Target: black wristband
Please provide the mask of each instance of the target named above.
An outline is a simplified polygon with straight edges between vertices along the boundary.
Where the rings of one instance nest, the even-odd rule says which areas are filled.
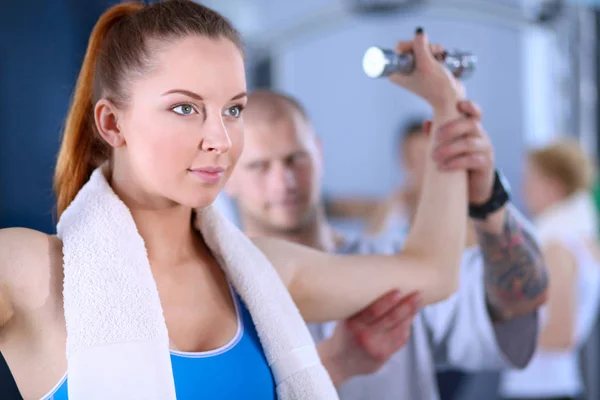
[[[485,204],[478,205],[469,204],[469,216],[474,219],[481,220],[485,220],[488,215],[496,211],[505,205],[510,200],[509,189],[508,185],[502,176],[498,171],[495,171],[495,177],[491,197]]]

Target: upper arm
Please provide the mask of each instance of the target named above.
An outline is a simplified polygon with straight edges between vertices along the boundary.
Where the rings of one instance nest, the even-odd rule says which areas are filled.
[[[55,258],[56,250],[61,245],[58,239],[37,231],[21,228],[11,228],[7,229],[0,229],[0,327],[8,327],[8,322],[22,311],[36,305],[36,301],[45,293],[40,290],[40,282],[46,281],[50,268],[44,268],[50,266],[50,259]]]
[[[548,320],[542,331],[540,342],[541,346],[548,348],[556,348],[560,349],[569,348],[572,344],[574,337],[574,317],[576,305],[576,284],[577,266],[576,261],[572,253],[565,247],[558,243],[551,243],[543,248],[543,252],[549,274],[549,289],[547,305],[548,315]]]
[[[427,261],[421,257],[412,256],[408,253],[388,255],[339,255],[322,252],[303,246],[272,238],[261,238],[252,240],[263,252],[274,266],[286,286],[304,318],[308,322],[323,322],[344,319],[360,311],[384,294],[394,289],[398,289],[403,293],[420,292],[423,305],[446,299],[455,289],[457,283],[423,264]]]

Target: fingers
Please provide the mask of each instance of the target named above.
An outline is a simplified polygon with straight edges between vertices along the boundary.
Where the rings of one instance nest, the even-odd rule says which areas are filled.
[[[458,110],[469,118],[467,119],[462,118],[449,123],[440,129],[438,136],[438,140],[442,141],[451,140],[453,137],[462,135],[465,132],[470,131],[481,130],[480,124],[476,123],[482,119],[482,110],[477,104],[469,100],[465,100],[458,103]],[[426,120],[423,124],[423,130],[426,135],[431,134],[432,120]],[[439,52],[439,49],[444,47],[437,45],[431,45],[433,51],[433,46],[435,46],[436,52]]]
[[[399,325],[405,324],[412,320],[418,310],[419,302],[419,297],[415,292],[405,298],[385,314],[383,315],[371,325],[374,330],[380,332],[386,332]]]
[[[384,362],[407,342],[411,330],[411,326],[421,300],[416,292],[402,298],[398,292],[394,291],[380,298],[360,314],[346,321],[346,325],[349,329],[350,334],[353,335],[359,347],[365,351],[372,360]]]
[[[390,81],[410,91],[425,100],[435,109],[446,107],[451,103],[455,105],[457,98],[463,98],[463,92],[449,70],[440,64],[439,60],[445,58],[445,52],[436,56],[431,52],[442,50],[442,47],[437,45],[433,46],[429,44],[428,37],[420,27],[416,33],[413,41],[409,41],[399,42],[396,47],[396,51],[402,53],[412,51],[414,58],[414,69],[411,74],[393,73],[389,76]]]
[[[439,164],[438,168],[443,171],[463,170],[467,170],[471,171],[488,169],[491,164],[493,164],[485,153],[473,153],[471,154],[466,154],[458,156],[448,160],[442,164]]]
[[[468,133],[479,136],[485,136],[479,123],[476,119],[462,117],[454,120],[440,127],[436,132],[435,138],[436,142],[436,147],[451,142]]]
[[[415,35],[413,51],[415,58],[416,68],[422,68],[433,62],[436,62],[430,49],[429,41],[427,36],[422,29],[423,28],[418,28]]]
[[[389,292],[371,304],[365,309],[348,320],[350,323],[371,324],[395,307],[398,303],[402,302],[403,298],[398,290]]]
[[[440,55],[444,53],[444,48],[442,45],[438,44],[431,44],[429,45],[431,53],[435,55]]]
[[[354,331],[356,339],[360,347],[366,351],[372,359],[382,362],[386,361],[397,351],[405,345],[409,338],[414,317],[414,313],[411,317],[394,326],[390,329],[382,329],[377,325],[365,326],[360,329]]]
[[[469,100],[458,102],[458,110],[469,118],[461,118],[444,125],[439,131],[437,135],[437,140],[442,142],[452,140],[456,137],[463,135],[466,132],[482,132],[482,136],[487,136],[483,132],[479,122],[482,117],[482,112],[480,107],[475,103]],[[424,133],[428,135],[431,133],[432,122],[428,120],[423,123]]]
[[[398,325],[388,332],[388,336],[392,339],[384,343],[386,348],[385,350],[387,354],[393,354],[405,345],[408,340],[410,336],[412,322],[412,318],[407,324]]]
[[[412,319],[416,313],[419,306],[420,298],[417,293],[413,293],[407,296],[392,298],[389,294],[383,297],[374,303],[360,314],[352,318],[347,321],[349,327],[358,330],[365,330],[369,331],[373,334],[380,332],[384,333],[396,326]]]
[[[381,361],[385,361],[406,344],[409,338],[412,324],[415,314],[411,314],[410,318],[406,319],[387,330],[376,330],[369,339],[372,343],[376,343],[372,347],[373,353],[376,358]]]
[[[450,141],[447,141],[435,146],[433,156],[434,161],[439,164],[444,163],[457,156],[480,153],[484,153],[488,147],[488,143],[484,138],[471,134],[466,134]]]
[[[478,120],[481,120],[482,116],[482,111],[480,107],[475,103],[469,100],[467,100],[459,102],[458,107],[459,111],[462,113],[466,114],[468,116]]]
[[[435,58],[441,61],[445,56],[445,50],[443,46],[438,44],[429,44],[427,36],[423,31],[422,28],[418,28],[415,35],[415,39],[412,41],[401,41],[397,43],[395,50],[398,53],[402,53],[413,52],[417,61],[421,58],[431,61]]]
[[[430,48],[431,52],[436,60],[439,61],[444,61],[444,60],[446,56],[446,52],[443,46],[439,44],[430,44]]]
[[[367,308],[351,318],[347,320],[349,325],[360,326],[369,326],[369,328],[385,330],[410,317],[415,313],[420,301],[418,293],[412,293],[406,296],[402,296],[398,291],[391,291],[374,302]]]
[[[478,121],[473,118],[461,118],[444,125],[438,132],[435,138],[436,142],[433,153],[433,158],[440,170],[454,170],[458,169],[475,170],[480,170],[489,167],[493,162],[494,156],[492,147],[488,137],[481,127]],[[473,111],[477,112],[474,106]]]
[[[489,142],[483,138],[468,134],[435,149],[433,156],[434,160],[440,170],[466,169],[471,170],[475,170],[487,167],[489,163],[493,163],[493,151]]]
[[[396,47],[395,49],[396,53],[405,53],[412,52],[413,50],[413,41],[401,41],[397,42]]]

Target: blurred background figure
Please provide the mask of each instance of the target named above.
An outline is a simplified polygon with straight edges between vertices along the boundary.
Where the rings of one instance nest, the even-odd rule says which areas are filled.
[[[454,161],[454,168],[467,168],[469,175],[469,203],[475,202],[483,197],[487,203],[492,195],[503,206],[477,223],[477,233],[471,225],[461,264],[460,288],[450,299],[424,308],[415,315],[412,307],[410,338],[406,336],[401,321],[382,323],[388,329],[356,329],[356,324],[340,321],[309,325],[323,362],[334,379],[342,400],[360,400],[364,398],[432,400],[438,398],[435,372],[437,366],[475,371],[525,367],[535,350],[538,320],[537,308],[545,299],[547,277],[538,245],[522,232],[530,226],[518,214],[510,202],[502,202],[497,190],[492,194],[494,173],[493,152],[485,131],[479,121],[481,114],[476,105],[470,102],[462,102],[456,106],[464,116],[440,128],[445,133],[435,143],[436,152],[431,152],[431,122],[426,122],[423,131],[412,132],[411,140],[427,145],[411,150],[411,156],[425,162],[426,157],[433,157],[437,168],[442,168]],[[346,235],[328,224],[320,199],[321,177],[327,172],[323,170],[322,148],[303,105],[293,98],[275,91],[259,90],[250,93],[245,112],[245,147],[226,189],[237,205],[244,232],[251,237],[274,237],[341,254],[387,254],[401,251],[405,236],[373,238]],[[416,176],[408,175],[410,197],[418,200],[424,180],[424,165],[414,164]],[[506,287],[494,276],[503,270],[523,284]],[[418,204],[410,202],[406,206],[407,219],[412,220]],[[359,313],[373,316],[379,307],[375,305]],[[456,374],[445,380],[456,388]],[[485,162],[456,164],[457,159],[462,161],[481,160]],[[527,283],[527,279],[536,279],[539,284]],[[376,346],[369,346],[370,337],[379,337],[372,340]],[[479,247],[478,238],[483,238]]]
[[[417,204],[424,171],[424,159],[427,149],[428,139],[424,132],[425,117],[414,117],[403,124],[399,130],[394,146],[398,175],[402,177],[398,186],[394,188],[388,196],[383,199],[353,198],[331,198],[326,201],[327,212],[330,217],[340,219],[356,219],[364,221],[366,234],[372,236],[383,236],[393,238],[401,238],[405,236]]]
[[[404,180],[400,188],[393,192],[385,202],[372,209],[372,213],[368,216],[367,233],[376,236],[405,234],[417,203],[424,172],[424,158],[426,154],[428,140],[423,130],[424,118],[415,118],[402,127],[396,146],[400,168],[403,172]]]
[[[403,172],[404,180],[400,188],[393,192],[386,202],[379,205],[369,217],[367,224],[367,233],[377,236],[405,234],[417,204],[424,174],[424,159],[426,155],[428,139],[424,132],[425,118],[411,120],[403,127],[398,138],[397,151],[400,168],[399,170]]]
[[[533,360],[525,370],[507,372],[502,377],[500,389],[503,399],[576,399],[583,395],[585,390],[579,366],[578,352],[588,339],[597,318],[600,293],[600,251],[597,243],[598,221],[593,197],[590,192],[594,170],[592,162],[585,154],[577,142],[564,140],[528,153],[522,192],[526,206],[532,214],[550,273],[550,287],[545,320],[542,325],[539,349]]]

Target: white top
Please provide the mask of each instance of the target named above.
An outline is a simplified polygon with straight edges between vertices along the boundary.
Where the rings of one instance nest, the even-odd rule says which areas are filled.
[[[527,368],[521,371],[514,370],[506,373],[502,376],[500,384],[500,392],[504,398],[527,397],[556,397],[561,396],[576,397],[582,394],[584,389],[579,363],[578,352],[587,340],[592,330],[597,317],[600,293],[600,266],[590,253],[582,241],[571,241],[567,243],[563,242],[575,256],[577,264],[577,308],[575,318],[575,346],[570,351],[538,351]]]
[[[503,397],[556,397],[561,396],[576,397],[584,392],[583,381],[580,370],[578,352],[588,339],[597,317],[600,298],[600,265],[590,252],[586,245],[587,241],[595,237],[597,230],[597,214],[590,194],[580,191],[544,212],[536,218],[535,225],[542,243],[558,241],[570,250],[577,262],[577,307],[575,315],[575,346],[569,351],[538,351],[527,368],[521,371],[509,371],[501,378],[500,392]]]

